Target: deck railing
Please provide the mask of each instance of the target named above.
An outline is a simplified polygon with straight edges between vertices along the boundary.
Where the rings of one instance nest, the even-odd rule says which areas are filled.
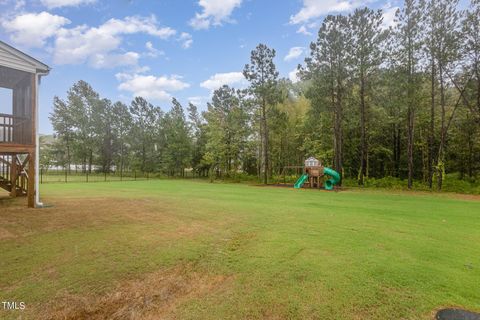
[[[28,145],[33,143],[32,138],[31,130],[32,126],[28,118],[24,117],[20,117],[8,114],[4,114],[0,113],[0,144],[4,143],[19,144],[23,144]]]

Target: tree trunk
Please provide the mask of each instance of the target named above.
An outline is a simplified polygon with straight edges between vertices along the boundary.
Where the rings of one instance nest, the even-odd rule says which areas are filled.
[[[92,171],[93,157],[93,150],[90,149],[89,153],[88,168],[88,172],[90,175]]]
[[[334,165],[335,169],[341,174],[343,174],[343,143],[342,120],[342,101],[341,96],[340,89],[337,88],[337,97],[335,102],[335,96],[336,95],[332,94],[332,102],[334,105]],[[341,186],[341,180],[339,184]]]
[[[443,68],[442,64],[439,64],[440,90],[441,119],[441,123],[440,142],[438,151],[437,166],[437,189],[440,191],[442,188],[443,179],[444,163],[444,158],[446,135],[446,128],[445,117],[446,113],[445,98],[445,92],[443,74]]]
[[[145,144],[146,143],[142,142],[142,163],[141,170],[144,171],[145,171],[146,161],[146,149]]]
[[[399,126],[396,122],[393,126],[393,145],[394,165],[394,176],[398,178],[400,174],[400,170],[401,146],[401,139],[400,137],[401,131]]]
[[[120,160],[120,175],[123,176],[124,157],[124,152],[123,139],[121,143]]]
[[[257,175],[258,179],[261,179],[262,168],[263,152],[264,143],[263,142],[263,124],[261,120],[259,126],[260,132],[260,136],[259,134],[260,142],[258,146],[257,168]]]
[[[408,188],[411,189],[413,185],[413,167],[414,163],[413,161],[414,133],[414,109],[410,102],[409,106],[408,107],[408,116],[407,114],[408,122],[408,134],[407,132],[408,139],[407,143],[408,169]]]
[[[414,49],[412,47],[412,30],[414,22],[410,18],[408,21],[408,44],[407,51],[408,49],[407,72],[408,72],[407,77],[408,85],[407,94],[407,101],[408,105],[407,110],[407,151],[408,181],[407,183],[408,189],[412,189],[413,185],[413,170],[414,161],[413,157],[414,149],[414,128],[415,120],[414,97],[414,89],[416,89],[414,86],[414,69],[415,69],[413,57],[414,53]]]
[[[430,188],[434,187],[433,186],[433,170],[434,148],[434,128],[435,106],[435,63],[432,57],[431,76],[431,101],[430,120],[429,137],[428,142],[429,146],[428,159],[428,183]]]
[[[265,99],[263,99],[262,104],[262,119],[263,133],[264,137],[263,140],[264,146],[263,150],[264,162],[264,167],[263,180],[264,184],[268,184],[269,161],[268,148],[269,147],[268,142],[268,128],[267,124],[266,107],[266,103]]]
[[[361,153],[360,160],[361,162],[360,167],[360,171],[358,183],[363,186],[364,184],[364,179],[366,175],[367,165],[367,157],[368,149],[366,131],[366,115],[365,92],[365,81],[363,73],[361,75],[360,98],[360,116],[361,138]]]
[[[70,147],[68,138],[66,142],[67,144],[67,170],[69,174],[70,172],[71,160],[70,151]]]
[[[468,174],[470,179],[474,178],[473,177],[473,165],[474,155],[473,146],[472,135],[469,135],[468,140],[468,148],[469,152],[468,157]]]
[[[478,114],[477,118],[480,122],[480,75],[478,63],[479,64],[478,60],[477,59],[475,62],[475,72],[477,80],[477,93],[476,98],[477,110]]]

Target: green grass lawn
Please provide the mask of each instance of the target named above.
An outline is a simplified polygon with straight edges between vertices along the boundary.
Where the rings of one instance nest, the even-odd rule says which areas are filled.
[[[25,209],[20,201],[0,201],[0,300],[5,301],[24,301],[28,307],[23,311],[0,311],[0,318],[16,318],[20,315],[27,318],[106,318],[117,312],[117,318],[252,319],[433,319],[433,311],[441,307],[456,306],[480,312],[480,200],[462,199],[452,195],[402,192],[398,193],[362,190],[333,192],[174,180],[81,184],[47,184],[42,186],[43,201],[53,207],[35,210]]]

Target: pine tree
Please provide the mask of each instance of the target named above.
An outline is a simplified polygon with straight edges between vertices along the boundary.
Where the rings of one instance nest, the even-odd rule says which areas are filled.
[[[131,137],[132,118],[129,111],[127,106],[121,102],[117,102],[113,105],[110,119],[113,132],[115,139],[117,153],[116,156],[116,170],[120,172],[121,176],[123,176],[123,172],[125,168],[129,146],[129,141]]]
[[[394,47],[392,59],[393,61],[393,67],[398,69],[400,77],[395,80],[401,83],[402,87],[406,93],[405,102],[407,106],[407,145],[408,179],[408,188],[412,188],[413,183],[414,161],[414,142],[415,110],[418,106],[418,92],[420,85],[420,72],[419,61],[421,58],[421,49],[422,45],[421,32],[421,28],[422,12],[418,0],[405,0],[402,10],[397,11],[396,16],[397,23],[394,34]]]
[[[383,49],[386,38],[388,34],[387,30],[382,30],[383,16],[381,10],[375,11],[367,8],[356,9],[353,14],[349,15],[349,23],[351,31],[352,47],[350,60],[356,83],[359,87],[360,127],[361,134],[360,159],[360,168],[358,178],[359,185],[363,185],[365,177],[368,176],[367,168],[368,166],[368,116],[369,112],[368,108],[369,98],[373,91],[371,88],[372,84],[370,80],[374,76],[385,57],[385,53]]]
[[[133,125],[132,128],[132,132],[133,140],[132,138],[133,149],[139,159],[139,167],[142,172],[150,172],[154,170],[155,166],[155,142],[154,144],[156,127],[158,121],[159,109],[155,107],[145,99],[140,97],[135,97],[129,108],[132,118]]]
[[[431,188],[433,185],[433,168],[434,162],[438,189],[442,189],[443,178],[445,167],[445,152],[448,126],[447,113],[447,87],[446,81],[449,73],[454,69],[454,64],[459,60],[459,46],[461,38],[459,22],[460,16],[456,8],[458,4],[458,0],[429,0],[426,4],[426,28],[425,36],[426,50],[430,59],[431,69],[431,108],[430,131],[429,174],[429,183]],[[434,122],[435,124],[436,94],[437,86],[438,86],[440,98],[440,137],[436,153],[434,143],[435,137]]]
[[[347,59],[350,46],[350,41],[348,31],[348,21],[347,17],[340,15],[335,16],[329,15],[324,20],[319,30],[317,40],[310,45],[311,52],[309,57],[305,59],[305,69],[300,67],[302,79],[307,80],[312,80],[312,86],[308,93],[314,104],[327,104],[332,114],[333,122],[333,136],[334,166],[338,172],[343,172],[343,116],[344,98],[346,94],[345,88],[348,77],[347,69],[348,63]]]
[[[279,74],[273,60],[275,57],[275,50],[270,48],[263,44],[259,44],[251,53],[251,60],[250,64],[245,65],[243,73],[245,77],[250,83],[250,88],[256,99],[256,104],[258,105],[260,113],[260,136],[262,141],[263,167],[263,180],[264,184],[268,184],[268,176],[270,171],[269,154],[269,142],[268,121],[267,116],[269,106],[275,105],[279,101],[279,97],[277,87]]]
[[[57,157],[57,163],[61,163],[69,172],[72,164],[72,149],[75,137],[75,121],[72,112],[67,103],[55,95],[53,103],[53,111],[49,117],[53,128],[58,138],[54,146],[58,150],[57,155],[62,155]],[[64,152],[60,151],[64,149]]]
[[[177,171],[184,177],[185,168],[190,165],[191,159],[191,154],[192,140],[190,136],[189,127],[184,112],[183,107],[174,97],[172,100],[172,107],[170,111],[166,113],[164,120],[165,148],[163,157],[164,165],[168,172],[173,176]]]

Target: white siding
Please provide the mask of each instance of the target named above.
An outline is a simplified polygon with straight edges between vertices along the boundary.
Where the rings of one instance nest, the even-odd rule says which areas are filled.
[[[0,47],[0,66],[4,66],[18,70],[27,71],[25,72],[35,73],[36,69],[34,65],[28,62],[9,52]]]

